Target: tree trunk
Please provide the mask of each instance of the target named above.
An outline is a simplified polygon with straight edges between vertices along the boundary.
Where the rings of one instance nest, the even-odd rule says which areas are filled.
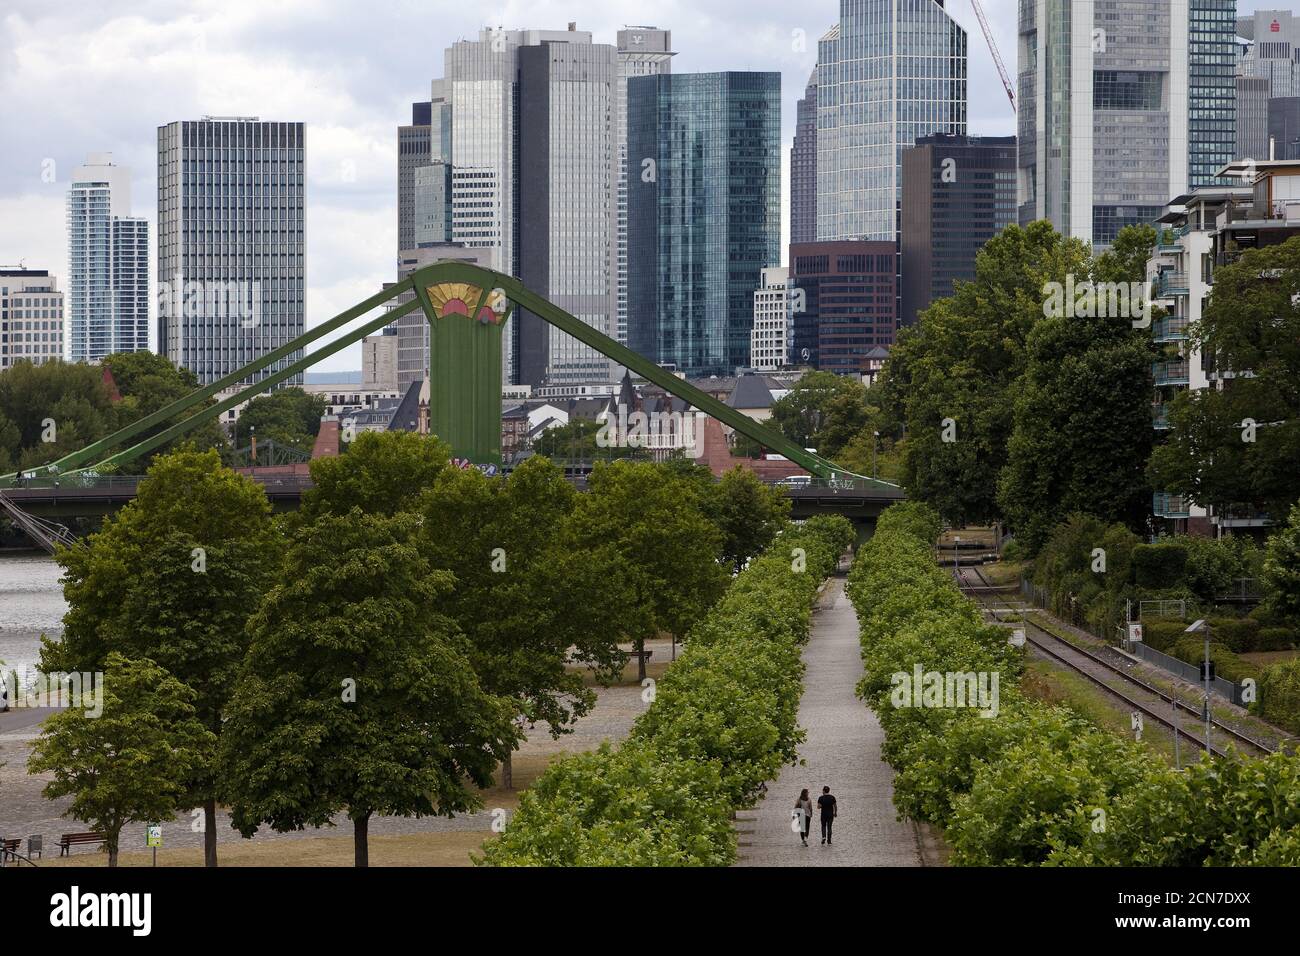
[[[513,789],[512,760],[512,754],[507,754],[501,765],[501,782],[504,789]]]
[[[105,836],[105,847],[108,853],[108,866],[115,869],[118,865],[119,842],[120,828],[112,831],[106,831]]]
[[[368,825],[371,814],[368,810],[363,816],[354,819],[354,867],[368,867]]]
[[[645,646],[644,638],[639,638],[636,643],[638,654],[638,684],[646,679],[646,667],[644,650]]]
[[[213,797],[204,803],[204,867],[218,867],[217,850],[216,819],[216,801]]]

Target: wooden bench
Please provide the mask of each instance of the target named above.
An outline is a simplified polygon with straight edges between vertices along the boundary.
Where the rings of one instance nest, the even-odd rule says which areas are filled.
[[[21,845],[21,839],[18,838],[0,840],[0,863],[2,863],[12,856],[16,857]]]
[[[81,832],[77,833],[64,833],[57,845],[60,849],[60,856],[68,855],[71,847],[75,845],[88,844],[102,844],[105,838],[102,833],[94,832]]]

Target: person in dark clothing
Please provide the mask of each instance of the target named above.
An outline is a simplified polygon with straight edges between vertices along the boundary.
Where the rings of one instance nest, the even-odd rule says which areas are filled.
[[[833,821],[837,814],[837,802],[835,797],[831,795],[829,786],[824,786],[822,795],[818,799],[817,803],[820,810],[821,833],[823,845],[828,845],[832,844],[832,831]]]

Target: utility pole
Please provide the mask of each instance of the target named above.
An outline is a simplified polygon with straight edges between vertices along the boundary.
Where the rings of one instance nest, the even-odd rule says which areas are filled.
[[[1207,755],[1212,756],[1211,745],[1211,732],[1212,722],[1210,696],[1210,684],[1212,663],[1210,657],[1210,626],[1206,619],[1198,619],[1184,631],[1188,634],[1202,633],[1204,637],[1204,661],[1202,666],[1203,670],[1204,694],[1205,742]]]

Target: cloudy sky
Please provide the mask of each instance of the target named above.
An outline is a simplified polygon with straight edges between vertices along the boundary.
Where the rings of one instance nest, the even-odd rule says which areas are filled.
[[[109,152],[133,173],[133,213],[156,219],[156,128],[167,122],[210,115],[255,115],[265,120],[302,121],[307,125],[306,237],[308,326],[315,325],[373,293],[395,276],[397,125],[409,121],[411,101],[427,98],[429,81],[442,73],[443,49],[458,38],[474,38],[482,26],[564,29],[571,20],[606,44],[624,24],[653,25],[672,30],[675,72],[722,70],[780,70],[783,75],[783,121],[786,146],[793,135],[794,108],[816,59],[816,41],[838,18],[839,0],[655,0],[538,0],[483,3],[443,0],[6,0],[0,18],[0,84],[5,148],[0,151],[0,263],[48,269],[66,277],[65,202],[67,178],[88,152]],[[971,134],[1014,134],[1014,118],[968,0],[949,0],[945,5],[970,34],[969,126]],[[984,5],[1008,69],[1015,73],[1017,0],[985,0]],[[322,369],[359,369],[359,346],[351,346],[321,365]],[[1241,0],[1241,12],[1282,5]]]

